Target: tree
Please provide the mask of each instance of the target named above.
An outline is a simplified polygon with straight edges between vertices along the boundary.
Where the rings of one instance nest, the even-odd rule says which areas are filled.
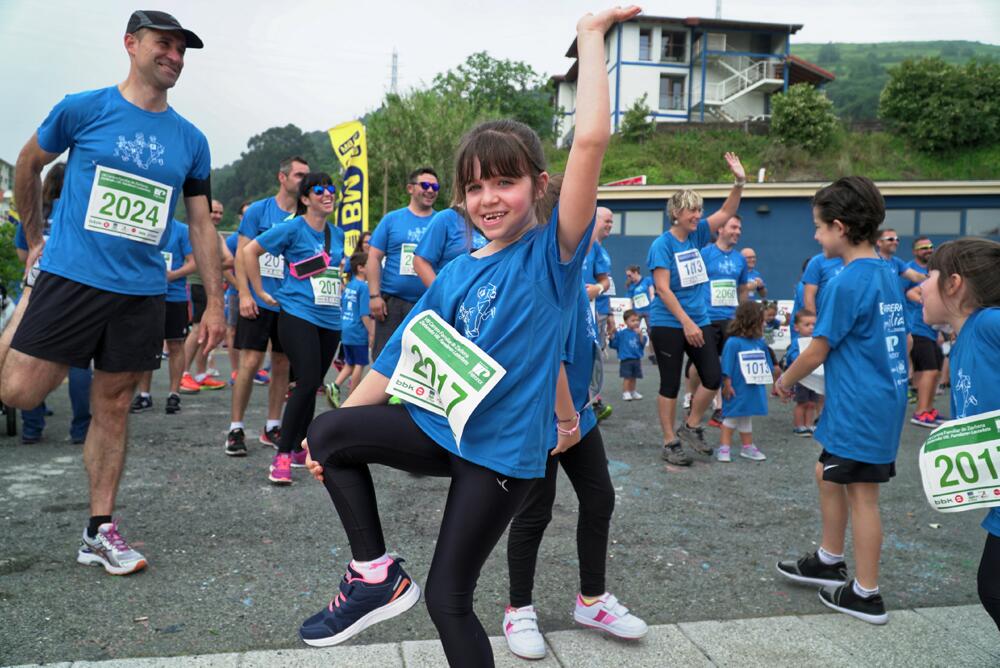
[[[811,151],[818,151],[829,147],[835,136],[838,121],[832,110],[833,104],[823,93],[811,85],[802,83],[791,86],[786,93],[775,94],[772,98],[772,115],[770,131],[776,136],[781,143],[799,146]]]
[[[995,92],[1000,89],[1000,64],[985,62],[973,62],[963,66],[949,64],[939,58],[927,58],[919,60],[906,60],[889,72],[889,80],[880,97],[879,114],[894,132],[903,137],[921,151],[940,152],[967,146],[996,143],[1000,138],[999,103]]]
[[[644,93],[641,98],[635,100],[631,107],[624,113],[620,131],[623,139],[628,142],[642,144],[652,137],[655,131],[655,123],[650,117],[652,112],[646,102],[648,95]]]
[[[13,296],[24,274],[24,264],[17,255],[14,243],[14,238],[17,226],[5,221],[0,221],[0,282],[6,290],[8,295]]]
[[[528,125],[544,138],[552,137],[555,110],[552,103],[552,90],[546,78],[538,74],[529,64],[519,61],[493,59],[486,51],[470,55],[463,64],[452,70],[436,76],[433,82],[433,90],[443,96],[465,99],[475,111],[495,111],[501,118],[512,118]]]
[[[838,46],[832,43],[828,43],[820,47],[817,56],[817,62],[821,64],[832,64],[840,61],[840,52]]]

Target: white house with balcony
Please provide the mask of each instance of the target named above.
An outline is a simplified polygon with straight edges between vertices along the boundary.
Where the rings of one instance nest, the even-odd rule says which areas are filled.
[[[770,114],[770,96],[803,81],[820,87],[834,78],[832,73],[790,54],[790,37],[802,28],[802,24],[778,24],[692,17],[678,18],[641,15],[610,30],[605,39],[605,58],[609,80],[612,131],[618,131],[624,112],[644,96],[656,122],[733,122],[768,118]],[[565,75],[553,77],[559,111],[557,118],[557,143],[563,146],[571,136],[574,125],[578,63],[576,59]],[[575,39],[565,56],[577,59]]]

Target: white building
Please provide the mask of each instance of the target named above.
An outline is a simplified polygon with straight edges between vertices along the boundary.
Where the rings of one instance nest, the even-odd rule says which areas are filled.
[[[618,131],[624,112],[644,95],[656,122],[739,121],[766,118],[770,116],[770,96],[796,83],[807,82],[820,87],[835,77],[832,73],[790,54],[790,39],[803,25],[764,23],[717,19],[656,17],[641,15],[610,30],[605,39],[605,53],[611,98],[611,123],[613,131]],[[556,86],[556,103],[559,108],[557,142],[564,145],[574,126],[578,61],[565,74],[551,78]],[[575,39],[565,55],[577,59]]]
[[[13,196],[14,174],[14,166],[0,158],[0,223],[6,222],[10,207],[10,203]]]

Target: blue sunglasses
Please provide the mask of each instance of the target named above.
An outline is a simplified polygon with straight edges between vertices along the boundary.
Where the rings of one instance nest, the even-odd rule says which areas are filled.
[[[332,195],[336,195],[336,187],[333,185],[316,185],[311,188],[312,193],[320,197],[324,192],[328,192]]]

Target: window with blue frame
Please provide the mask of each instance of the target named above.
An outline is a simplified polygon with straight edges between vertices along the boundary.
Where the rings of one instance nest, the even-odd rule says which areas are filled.
[[[915,233],[915,215],[916,213],[914,209],[887,209],[885,213],[885,218],[882,227],[895,229],[900,236],[913,236]]]
[[[966,212],[966,227],[965,234],[971,236],[1000,236],[1000,209],[968,209]]]
[[[682,62],[686,60],[686,46],[687,34],[681,31],[663,30],[661,34],[661,49],[660,62]]]
[[[685,77],[676,75],[660,74],[659,99],[659,110],[686,110],[684,98]]]
[[[919,233],[925,235],[961,235],[961,211],[955,210],[921,210],[919,222]]]
[[[658,236],[663,233],[664,220],[665,215],[663,210],[647,210],[643,211],[629,211],[625,212],[624,222],[625,226],[624,232],[625,236]]]
[[[652,61],[652,29],[644,28],[639,30],[639,54],[638,59],[641,61]]]

